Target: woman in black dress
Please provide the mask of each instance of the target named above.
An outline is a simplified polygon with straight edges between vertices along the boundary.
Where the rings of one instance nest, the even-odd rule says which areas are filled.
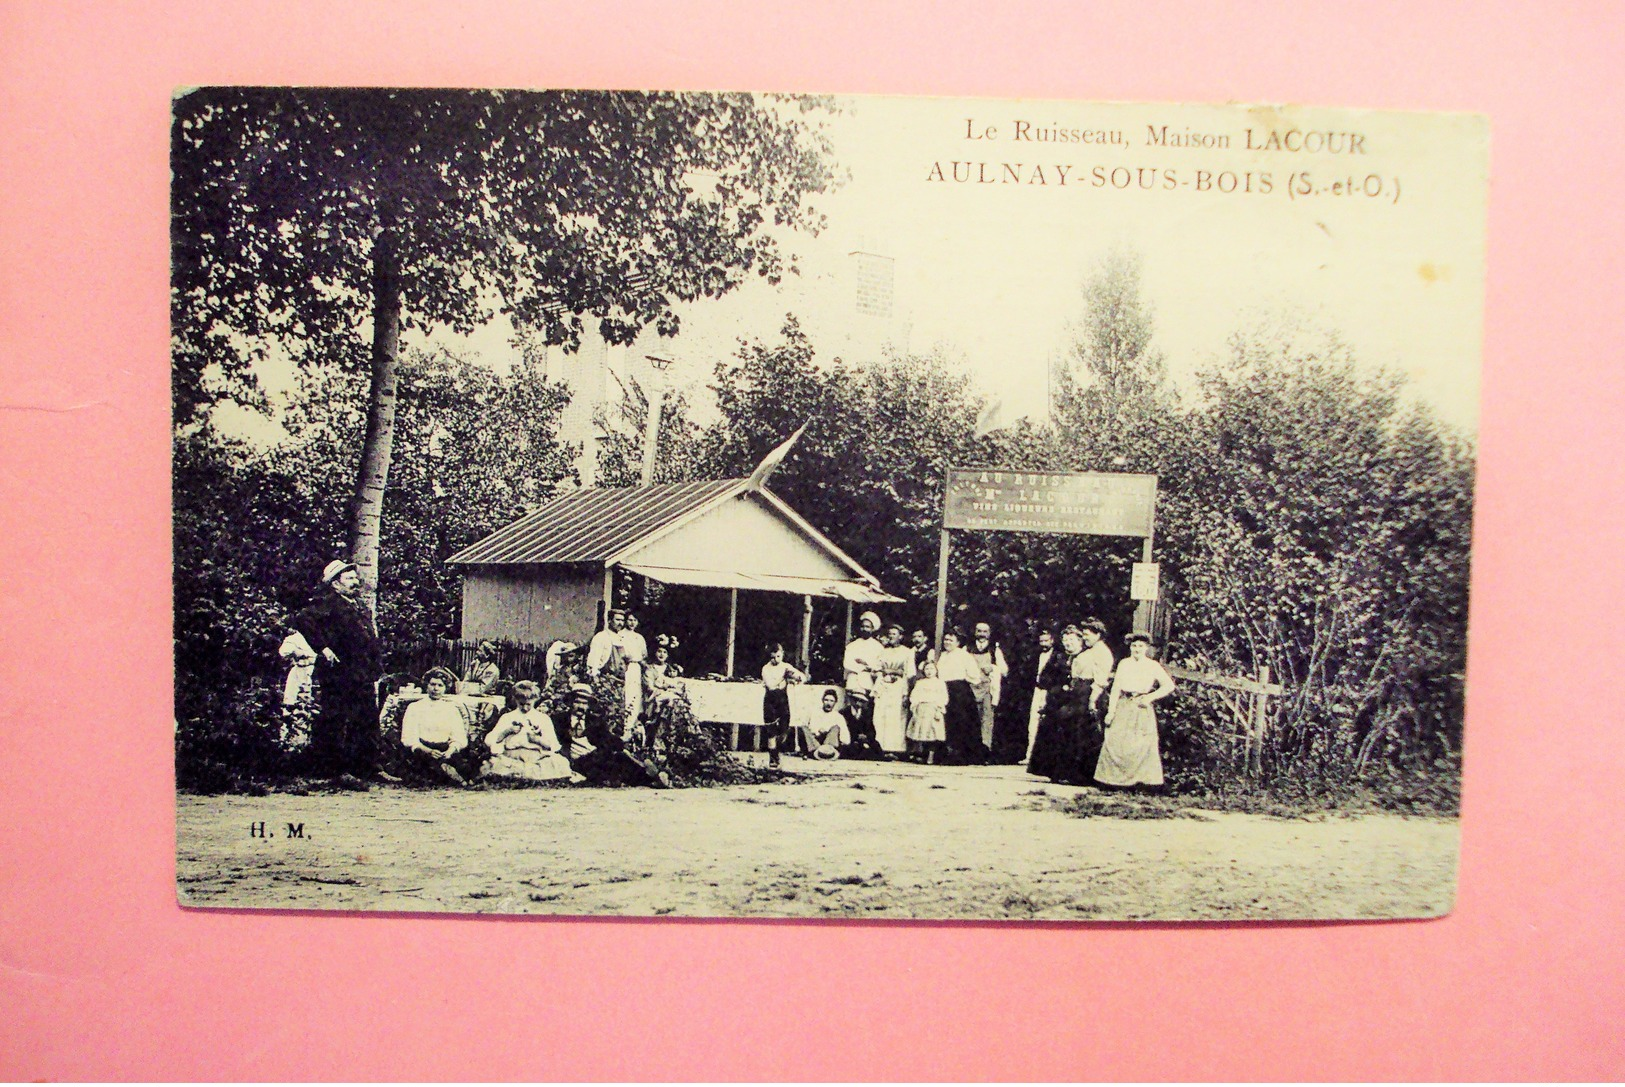
[[[1027,772],[1062,784],[1074,782],[1078,778],[1082,746],[1082,732],[1089,709],[1089,684],[1075,677],[1073,667],[1084,650],[1082,632],[1077,626],[1068,624],[1062,631],[1061,644],[1066,659],[1064,685],[1051,688],[1041,715]]]
[[[945,728],[944,763],[957,765],[986,763],[988,753],[981,740],[981,717],[980,708],[973,686],[982,679],[981,667],[963,645],[963,637],[957,630],[944,632],[942,650],[938,663],[938,673],[948,689],[948,703],[945,714]]]

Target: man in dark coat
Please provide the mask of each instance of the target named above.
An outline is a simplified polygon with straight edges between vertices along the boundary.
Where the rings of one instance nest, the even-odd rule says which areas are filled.
[[[320,589],[311,604],[293,616],[289,624],[303,636],[317,656],[314,676],[319,712],[313,725],[310,756],[315,772],[333,776],[363,779],[379,773],[379,730],[376,686],[381,670],[381,649],[372,618],[360,599],[361,582],[356,565],[336,559],[325,568]]]
[[[1066,654],[1057,650],[1052,631],[1046,629],[1039,631],[1037,648],[1031,657],[1024,656],[1012,661],[1009,675],[1005,677],[1003,695],[999,708],[999,729],[995,746],[995,761],[1002,763],[1025,763],[1030,756],[1038,713],[1042,708],[1045,693],[1053,687],[1065,686],[1068,679]]]

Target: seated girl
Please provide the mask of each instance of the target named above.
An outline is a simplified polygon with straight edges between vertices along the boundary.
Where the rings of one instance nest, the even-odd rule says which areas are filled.
[[[462,785],[477,774],[477,763],[470,761],[468,729],[463,707],[447,697],[456,685],[456,676],[445,668],[435,667],[424,675],[423,685],[428,697],[413,702],[405,708],[401,725],[401,739],[404,769],[416,776],[432,779],[443,777]]]
[[[581,775],[574,773],[568,760],[564,755],[551,717],[537,705],[541,693],[538,685],[529,679],[514,683],[513,695],[518,707],[502,715],[484,741],[491,754],[485,768],[488,774],[534,781],[572,780],[578,782],[585,780]]]

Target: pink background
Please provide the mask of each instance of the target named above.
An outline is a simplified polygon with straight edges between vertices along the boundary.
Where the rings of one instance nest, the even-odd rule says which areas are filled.
[[[1620,657],[1621,329],[1624,160],[1618,111],[1625,19],[1613,4],[1018,4],[603,4],[255,3],[31,4],[2,0],[0,16],[0,737],[0,1074],[9,1077],[696,1077],[1245,1078],[1620,1077],[1625,749],[1611,674]],[[1432,923],[1178,927],[509,921],[181,911],[174,902],[170,700],[166,157],[170,88],[214,82],[739,88],[1168,101],[1242,100],[1487,112],[1492,117],[1493,185],[1461,891],[1455,915]],[[93,731],[106,757],[62,769],[52,737],[64,729]]]

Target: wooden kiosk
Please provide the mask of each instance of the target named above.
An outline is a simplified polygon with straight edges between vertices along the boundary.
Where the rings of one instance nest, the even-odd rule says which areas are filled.
[[[609,489],[584,489],[555,499],[453,556],[448,562],[462,573],[462,637],[544,645],[559,640],[582,644],[589,640],[615,602],[617,581],[635,575],[669,585],[717,590],[717,630],[727,623],[724,675],[732,679],[742,670],[736,647],[741,590],[798,595],[803,603],[794,657],[807,666],[815,599],[842,600],[848,608],[899,601],[881,589],[878,580],[754,477]],[[736,691],[708,693],[693,681],[689,684],[698,718],[706,706],[725,723],[751,724],[760,722],[760,696],[751,699]],[[754,705],[755,720],[735,720],[750,713]]]

